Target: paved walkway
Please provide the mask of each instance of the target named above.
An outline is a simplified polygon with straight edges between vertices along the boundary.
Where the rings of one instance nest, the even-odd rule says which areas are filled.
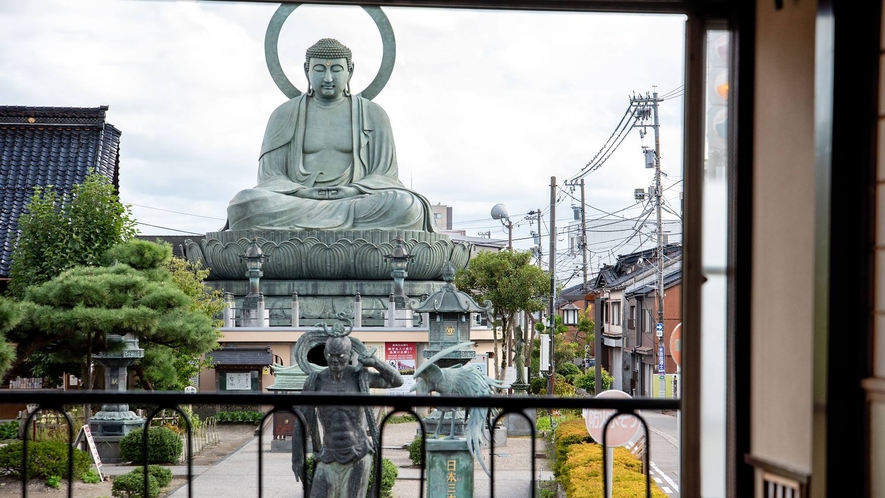
[[[258,497],[258,438],[255,437],[226,458],[211,466],[195,466],[192,486],[194,498]],[[515,497],[531,496],[531,439],[527,437],[509,437],[505,446],[495,446],[495,495]],[[411,442],[416,433],[417,423],[387,425],[382,438],[382,454],[398,467],[398,478],[393,490],[396,498],[414,498],[420,495],[420,469],[411,468],[408,451],[402,447]],[[296,482],[291,467],[290,452],[271,452],[271,439],[267,432],[263,438],[262,465],[262,496],[271,498],[282,497],[303,497],[301,482]],[[535,480],[548,480],[553,478],[544,454],[543,441],[538,441]],[[490,481],[477,462],[475,468],[475,498],[490,497]],[[132,467],[108,466],[104,472],[113,475],[128,472]],[[188,498],[188,492],[184,485],[171,494],[170,498]],[[188,475],[186,466],[170,467],[174,475]]]

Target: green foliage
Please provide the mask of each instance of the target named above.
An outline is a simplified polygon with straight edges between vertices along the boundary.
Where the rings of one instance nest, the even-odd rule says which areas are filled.
[[[113,186],[105,176],[92,171],[80,185],[75,185],[70,194],[59,194],[51,185],[44,188],[36,187],[23,215],[18,218],[18,225],[21,232],[12,255],[9,290],[13,296],[22,297],[28,287],[48,281],[67,269],[80,265],[94,266],[99,264],[105,251],[115,245],[134,238],[136,234],[130,208],[120,203]]]
[[[392,489],[398,476],[398,470],[395,464],[390,460],[386,458],[382,458],[382,474],[380,490],[380,494],[381,498],[394,498]],[[306,458],[305,466],[307,475],[310,476],[314,473],[315,460],[315,456],[311,455]],[[370,471],[370,475],[367,489],[367,493],[371,490],[374,479],[374,462]]]
[[[563,376],[565,381],[570,384],[574,384],[575,378],[578,376],[582,375],[581,369],[573,363],[569,362],[559,364],[557,371],[558,374]]]
[[[142,388],[153,389],[156,385],[164,389],[182,387],[194,370],[183,366],[197,364],[196,358],[218,347],[219,332],[214,319],[193,307],[193,300],[178,287],[169,271],[161,266],[139,270],[128,265],[129,261],[138,266],[148,263],[161,265],[171,257],[169,247],[140,241],[136,241],[110,250],[116,264],[105,267],[80,266],[67,270],[50,281],[28,288],[22,302],[30,305],[30,310],[15,328],[7,332],[7,340],[17,343],[17,363],[38,355],[44,364],[51,364],[67,371],[79,372],[87,356],[121,347],[121,343],[107,340],[112,335],[134,335],[145,350],[145,358],[134,368]]]
[[[543,389],[546,395],[547,378],[542,377],[537,377],[530,380],[530,392],[533,394],[540,394]]]
[[[525,251],[514,251],[508,250],[496,252],[484,251],[472,257],[466,268],[458,271],[454,282],[458,289],[469,294],[479,303],[491,302],[493,310],[489,320],[499,318],[505,339],[515,322],[516,314],[522,311],[533,313],[544,309],[545,303],[544,296],[549,293],[549,276],[533,264],[531,252]],[[501,360],[505,361],[506,355],[501,355]]]
[[[556,316],[554,325],[555,329],[554,340],[554,358],[555,364],[558,368],[568,363],[572,363],[573,359],[583,355],[581,348],[577,343],[567,341],[567,335],[568,327],[563,324],[562,317]],[[537,376],[540,364],[540,338],[536,338],[533,343],[531,363],[531,371]],[[536,323],[535,327],[538,332],[543,333],[549,328],[542,323]]]
[[[602,445],[585,442],[568,446],[563,456],[563,461],[559,468],[559,480],[567,496],[577,498],[587,498],[603,496],[602,460]],[[642,462],[625,448],[618,447],[613,450],[612,475],[613,488],[619,497],[638,498],[646,498],[646,476],[642,473]],[[652,498],[665,498],[668,496],[652,482],[651,493]]]
[[[16,355],[14,344],[6,341],[7,332],[12,329],[24,318],[26,311],[24,306],[11,300],[0,297],[0,379],[10,367]]]
[[[55,489],[59,489],[61,486],[61,477],[56,475],[51,475],[53,476],[48,476],[46,480],[46,485],[51,488]]]
[[[398,416],[392,416],[386,420],[386,424],[397,424],[415,422],[418,420],[414,415],[408,414]]]
[[[593,442],[587,430],[585,422],[579,419],[577,420],[564,420],[557,424],[554,431],[554,446],[555,458],[553,466],[554,475],[559,477],[560,469],[565,459],[569,446],[576,444]]]
[[[420,465],[422,460],[423,448],[423,436],[418,436],[413,439],[413,441],[409,444],[408,453],[409,458],[414,465]]]
[[[575,335],[576,340],[583,336],[583,343],[586,345],[593,344],[595,340],[595,324],[593,320],[590,316],[590,308],[586,308],[578,311],[578,322],[575,328],[577,332]]]
[[[382,458],[382,471],[380,491],[380,498],[394,498],[392,489],[398,476],[398,470],[395,464],[387,458]],[[374,468],[370,474],[368,489],[371,490],[374,479]]]
[[[221,411],[216,414],[216,421],[219,423],[242,423],[259,424],[264,416],[264,413],[257,411]]]
[[[99,474],[94,470],[90,469],[87,473],[83,475],[82,480],[84,483],[91,484],[96,484],[101,482],[101,478]]]
[[[183,451],[183,443],[177,432],[165,427],[151,427],[148,431],[148,463],[177,463]],[[142,441],[144,429],[137,429],[122,438],[120,442],[120,456],[122,460],[135,463],[144,463]]]
[[[6,440],[17,439],[19,438],[19,423],[15,421],[11,421],[4,423],[0,424],[0,441]]]
[[[52,476],[67,476],[68,466],[68,453],[70,446],[66,443],[55,441],[28,441],[28,461],[27,474],[29,479],[47,479]],[[23,441],[16,441],[0,448],[0,476],[19,477],[23,474],[22,461]],[[73,449],[73,479],[80,479],[90,469],[91,457],[85,452],[78,449]]]
[[[112,496],[121,498],[155,498],[159,496],[160,486],[158,480],[150,470],[148,474],[148,496],[144,497],[144,474],[142,468],[138,468],[127,473],[114,478],[112,484]]]
[[[588,368],[586,372],[575,379],[574,383],[574,387],[584,389],[587,393],[592,395],[596,393],[595,384],[595,367],[593,368]],[[610,389],[611,386],[614,380],[613,376],[607,371],[605,369],[601,369],[602,375],[602,391]]]

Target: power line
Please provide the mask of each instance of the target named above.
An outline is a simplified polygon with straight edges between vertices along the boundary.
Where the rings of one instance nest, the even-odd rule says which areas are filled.
[[[136,221],[136,225],[142,225],[151,227],[183,233],[190,235],[201,236],[205,234],[203,234],[187,231],[166,227]]]
[[[226,218],[222,218],[200,215],[170,210],[137,204],[132,203],[128,203],[124,201],[123,203],[133,206],[160,211],[189,216],[210,219],[224,221],[226,221]]]

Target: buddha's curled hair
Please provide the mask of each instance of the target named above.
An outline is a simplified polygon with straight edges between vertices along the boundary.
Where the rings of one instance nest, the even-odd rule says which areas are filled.
[[[349,48],[339,42],[338,40],[330,38],[323,38],[307,49],[305,56],[305,68],[306,70],[311,58],[319,58],[328,59],[345,58],[347,62],[348,70],[353,72],[352,52]]]

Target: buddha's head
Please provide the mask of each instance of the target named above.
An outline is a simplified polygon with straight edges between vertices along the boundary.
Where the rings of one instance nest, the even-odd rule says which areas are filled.
[[[323,38],[306,50],[304,67],[308,82],[308,95],[317,97],[323,100],[337,100],[343,95],[349,95],[349,81],[352,76],[354,67],[351,50],[335,39]]]

